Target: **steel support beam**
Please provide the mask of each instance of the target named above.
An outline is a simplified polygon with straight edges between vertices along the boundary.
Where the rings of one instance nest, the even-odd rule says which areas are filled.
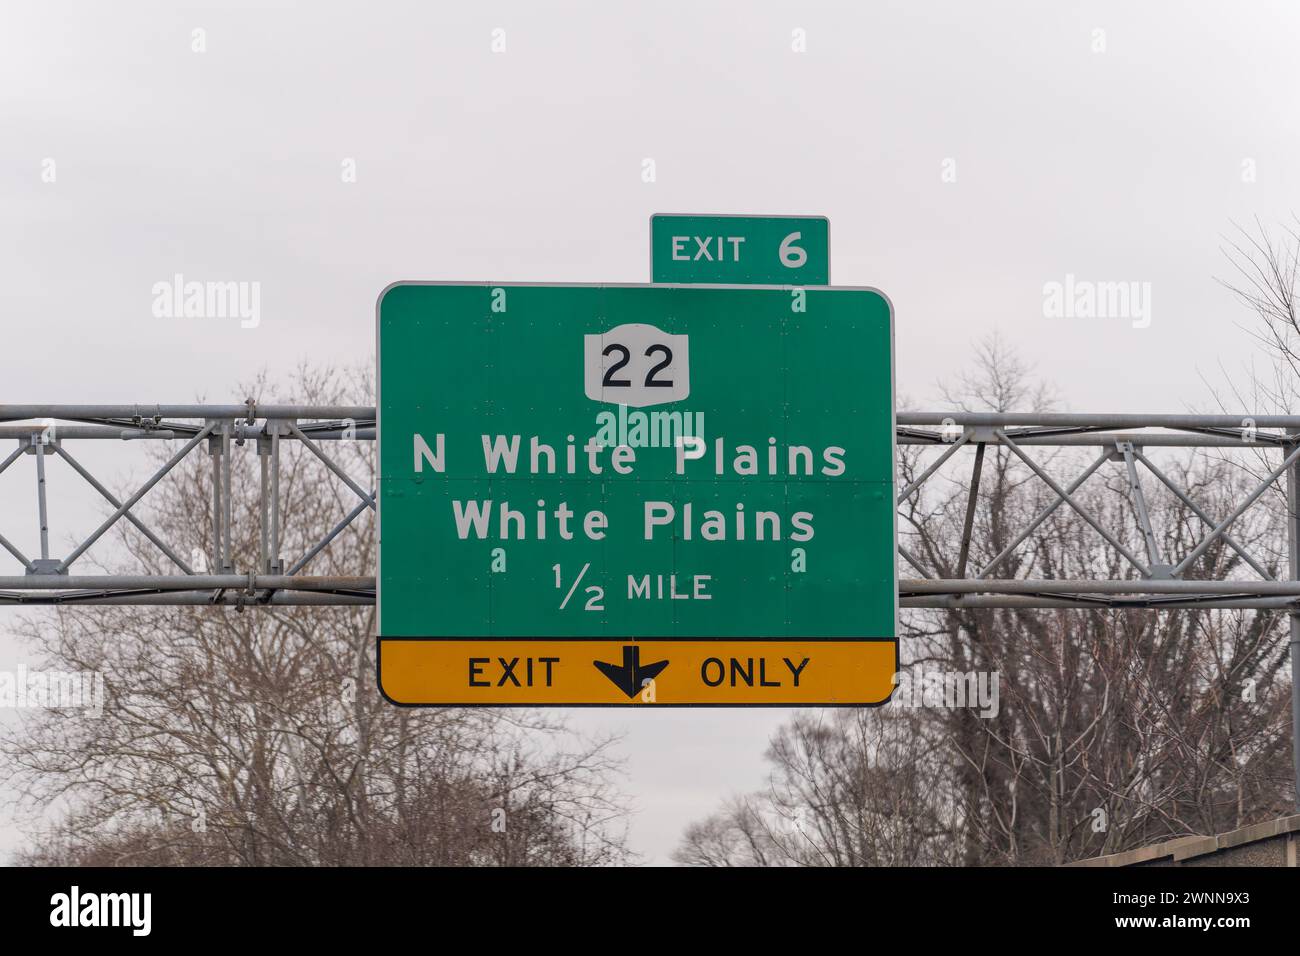
[[[1130,489],[1131,497],[1137,512],[1146,547],[1148,560],[1153,568],[1153,572],[1163,564],[1160,552],[1135,464],[1133,443],[1123,442],[1116,445],[1124,458]]]
[[[360,503],[329,532],[286,572],[290,576],[295,575],[304,567],[359,516],[368,508],[374,507],[374,493]]]
[[[70,565],[90,547],[124,514],[142,498],[180,461],[201,441],[211,432],[212,426],[208,425],[202,430],[179,451],[107,519],[88,538],[60,563],[58,570],[60,574],[65,573]]]
[[[1134,579],[1126,580],[1066,579],[1017,579],[997,580],[955,579],[904,579],[899,582],[900,592],[922,594],[967,594],[982,593],[1027,594],[1047,593],[1058,594],[1221,594],[1300,597],[1300,580],[1273,581],[1231,580]]]
[[[40,543],[40,561],[49,562],[48,509],[46,491],[45,460],[45,443],[34,435],[31,446],[36,459],[38,510]]]
[[[963,533],[959,553],[956,575],[960,578],[965,578],[975,514],[978,502],[979,486],[986,447],[985,443],[980,442],[977,447],[968,493],[967,507],[963,525]]]
[[[321,449],[293,422],[289,422],[288,427],[291,434],[295,437],[332,472],[348,485],[361,500],[373,508],[374,504],[373,498],[365,491],[344,471],[325,455]]]
[[[1150,569],[1097,521],[1077,502],[1071,496],[1070,492],[1061,488],[1059,484],[1020,449],[1018,445],[1008,439],[1005,432],[997,431],[999,438],[1046,484],[1061,498],[1068,504],[1114,548],[1145,576],[1150,576]]]
[[[1047,519],[1066,499],[1058,495],[1053,501],[1040,512],[1020,534],[985,566],[975,577],[982,579],[987,578],[991,571],[1003,561]],[[1109,452],[1104,452],[1067,487],[1066,491],[1071,494],[1076,491],[1108,460]]]
[[[1274,471],[1226,518],[1217,525],[1173,570],[1173,575],[1178,576],[1185,572],[1211,545],[1225,530],[1266,492],[1281,475],[1293,466],[1300,454],[1299,444]]]
[[[1157,414],[1019,413],[993,412],[913,412],[899,411],[896,416],[897,426],[942,426],[946,420],[961,426],[1000,428],[1018,427],[1146,429],[1150,428],[1183,429],[1217,428],[1239,433],[1255,429],[1300,429],[1300,415]],[[4,408],[0,407],[0,418]]]
[[[61,458],[115,508],[122,508],[122,502],[105,487],[64,448],[57,444],[52,447]],[[136,516],[128,510],[123,512],[125,519],[131,523],[143,534],[166,556],[187,575],[192,575],[195,571],[154,533]]]
[[[1112,596],[1011,595],[994,593],[973,595],[900,595],[900,607],[910,609],[1070,609],[1094,611],[1101,610],[1154,610],[1158,611],[1223,609],[1232,610],[1289,611],[1300,608],[1300,597],[1236,597],[1221,595],[1140,597]]]
[[[927,467],[921,474],[898,495],[896,503],[901,504],[910,497],[932,475],[951,457],[970,440],[971,434],[965,433],[953,442],[941,456]]]
[[[244,419],[250,414],[250,405],[246,403],[224,405],[202,404],[0,404],[0,421],[23,421],[31,419],[93,420],[118,418],[139,421],[161,422],[163,418],[216,419]],[[375,407],[365,406],[258,405],[252,406],[257,417],[326,420],[353,420],[359,424],[375,422]]]
[[[1195,515],[1205,524],[1211,528],[1215,527],[1215,522],[1191,500],[1191,498],[1170,479],[1138,449],[1134,456],[1158,479]],[[1266,580],[1273,580],[1274,576],[1256,562],[1237,541],[1225,532],[1221,536],[1222,540],[1236,551],[1254,571]]]
[[[139,574],[111,574],[107,575],[0,576],[0,592],[19,590],[46,591],[103,591],[118,590],[179,591],[227,589],[374,592],[376,579],[371,575],[332,575],[328,576],[229,574],[161,575]]]
[[[1300,814],[1300,608],[1293,608],[1289,618],[1289,643],[1291,678],[1293,775],[1294,794],[1293,805],[1296,812]],[[1288,571],[1292,582],[1300,583],[1300,467],[1294,463],[1295,455],[1291,455],[1286,481],[1287,501]]]

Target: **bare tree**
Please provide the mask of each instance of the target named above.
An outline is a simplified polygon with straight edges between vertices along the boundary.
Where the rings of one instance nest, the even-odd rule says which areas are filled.
[[[583,740],[540,712],[395,708],[380,698],[374,680],[375,619],[372,607],[256,608],[123,607],[60,608],[48,617],[27,619],[23,631],[51,668],[101,672],[109,691],[101,718],[47,710],[0,737],[9,784],[21,794],[19,810],[49,821],[20,859],[27,863],[266,865],[589,865],[630,861],[611,739]],[[298,447],[283,448],[282,480],[286,556],[301,555],[355,504],[355,496]],[[145,499],[147,523],[182,554],[213,553],[209,463],[193,455]],[[251,392],[264,401],[339,404],[372,401],[370,374],[302,370],[286,396],[260,382]],[[350,573],[375,564],[374,524],[368,513],[356,521],[308,566],[316,574]],[[255,567],[260,541],[252,492],[237,497],[232,549],[241,568]],[[145,573],[162,573],[164,559],[135,529],[123,526],[113,561],[127,561]],[[374,488],[373,442],[332,443],[328,453],[365,487]],[[256,455],[234,455],[235,490],[256,488]]]
[[[954,864],[953,839],[961,822],[949,788],[942,786],[948,750],[916,713],[856,709],[800,713],[778,731],[766,754],[772,768],[767,789],[751,796],[732,800],[718,813],[688,828],[673,860],[684,865],[717,866],[884,866]]]
[[[1300,318],[1297,313],[1297,280],[1300,276],[1300,219],[1293,214],[1291,223],[1281,225],[1271,233],[1257,218],[1253,233],[1238,225],[1223,251],[1232,270],[1232,278],[1218,281],[1255,315],[1255,322],[1244,329],[1259,342],[1272,367],[1263,374],[1254,369],[1243,379],[1251,384],[1248,390],[1232,389],[1239,406],[1253,411],[1268,408],[1282,414],[1294,412],[1300,394]]]
[[[1056,864],[1190,833],[1215,833],[1287,812],[1289,705],[1283,616],[1275,612],[1216,610],[1161,612],[1007,609],[905,610],[901,620],[905,669],[999,676],[996,714],[969,707],[924,707],[902,717],[898,705],[829,718],[799,715],[781,730],[769,751],[773,783],[688,831],[677,857],[683,863],[884,865],[897,863]],[[1030,578],[1136,577],[1138,572],[1071,508],[1061,506],[997,567],[999,576]],[[1003,446],[990,445],[986,455],[966,575],[988,566],[1056,495]],[[957,578],[968,494],[963,466],[952,462],[902,507],[899,540],[933,577]],[[976,367],[946,396],[954,408],[1005,412],[1044,408],[1049,399],[1009,350],[995,340],[978,348]],[[1199,456],[1177,456],[1163,469],[1210,515],[1225,515],[1240,501],[1253,478],[1234,462]],[[1123,474],[1085,484],[1075,496],[1132,553],[1146,545]],[[1206,531],[1202,521],[1181,499],[1150,481],[1145,489],[1163,554],[1187,553]],[[1250,511],[1233,525],[1233,536],[1250,553],[1278,556],[1283,528],[1275,510]],[[1246,571],[1239,554],[1219,539],[1188,572],[1190,578],[1229,579]],[[769,821],[796,810],[818,839],[801,842],[770,834]],[[1084,466],[1077,453],[1060,452],[1039,461],[1063,483]],[[899,479],[907,484],[920,472],[918,452],[902,450]]]

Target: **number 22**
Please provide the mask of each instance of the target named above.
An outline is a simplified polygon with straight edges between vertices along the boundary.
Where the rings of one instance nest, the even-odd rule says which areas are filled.
[[[627,365],[630,360],[630,352],[624,345],[612,344],[603,349],[602,355],[607,358],[614,352],[621,353],[621,358],[607,369],[602,381],[603,387],[631,387],[632,383],[630,379],[615,379],[613,375]],[[673,387],[673,381],[656,379],[656,374],[671,364],[674,355],[667,345],[655,344],[645,350],[644,355],[648,358],[657,353],[661,353],[664,359],[649,369],[644,380],[644,387]]]

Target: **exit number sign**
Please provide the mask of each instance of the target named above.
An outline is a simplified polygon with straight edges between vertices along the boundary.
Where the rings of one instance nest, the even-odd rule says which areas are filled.
[[[829,285],[829,220],[821,217],[657,214],[651,217],[651,278],[655,283],[717,283],[799,285]]]
[[[897,668],[892,312],[887,299],[871,289],[746,286],[481,285],[400,283],[386,290],[378,303],[379,553],[379,684],[391,702],[410,705],[620,705],[624,706],[871,705],[888,700]]]

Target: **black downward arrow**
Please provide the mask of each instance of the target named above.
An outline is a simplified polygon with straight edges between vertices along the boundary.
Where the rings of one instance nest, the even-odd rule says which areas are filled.
[[[651,663],[642,666],[640,662],[640,648],[636,644],[623,647],[623,662],[621,666],[600,661],[593,662],[596,667],[630,698],[634,698],[642,690],[645,681],[652,680],[668,666],[669,662],[665,660]]]

